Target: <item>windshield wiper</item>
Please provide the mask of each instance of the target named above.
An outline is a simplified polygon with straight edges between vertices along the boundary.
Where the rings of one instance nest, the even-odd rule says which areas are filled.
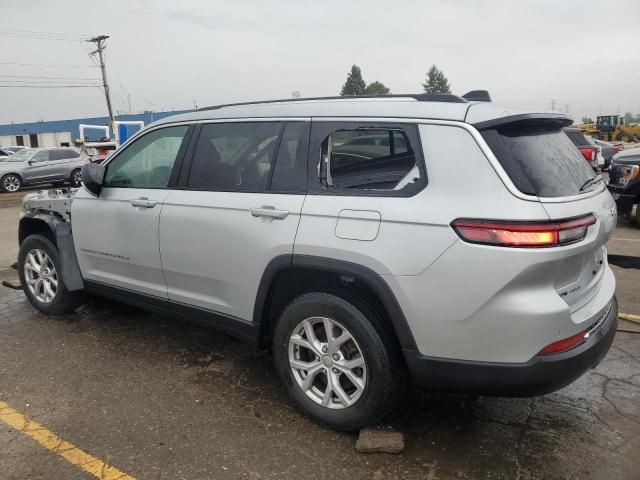
[[[581,192],[591,185],[592,185],[597,182],[603,180],[603,178],[601,174],[596,175],[596,176],[589,179],[583,183],[579,190]]]

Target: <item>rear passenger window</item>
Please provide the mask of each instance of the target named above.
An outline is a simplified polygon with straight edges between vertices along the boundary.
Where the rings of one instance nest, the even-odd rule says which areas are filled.
[[[321,184],[327,189],[333,190],[404,191],[415,190],[422,182],[423,175],[419,166],[416,150],[418,143],[415,134],[413,143],[408,131],[403,128],[359,128],[355,129],[339,129],[330,133],[321,144],[321,159],[319,171]]]
[[[283,134],[278,151],[270,190],[277,192],[306,192],[307,178],[307,158],[309,127],[309,123],[301,122],[287,122]]]
[[[188,188],[199,190],[242,191],[267,191],[273,161],[282,124],[278,122],[235,122],[233,123],[220,123],[204,124],[201,129],[194,153],[188,180]]]

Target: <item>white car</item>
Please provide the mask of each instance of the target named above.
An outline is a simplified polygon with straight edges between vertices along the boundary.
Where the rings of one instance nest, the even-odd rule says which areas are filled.
[[[207,323],[248,342],[252,348],[270,349],[285,390],[309,417],[337,429],[352,430],[381,421],[401,396],[407,379],[427,389],[510,396],[547,394],[572,382],[604,357],[615,336],[617,317],[614,276],[608,264],[605,245],[616,224],[615,204],[604,184],[562,130],[572,119],[557,113],[515,113],[468,96],[418,94],[375,98],[349,97],[262,102],[215,107],[166,118],[146,127],[102,164],[86,164],[82,170],[82,187],[73,195],[26,197],[20,227],[18,268],[25,295],[38,310],[53,315],[73,311],[82,301],[82,290],[165,313]]]

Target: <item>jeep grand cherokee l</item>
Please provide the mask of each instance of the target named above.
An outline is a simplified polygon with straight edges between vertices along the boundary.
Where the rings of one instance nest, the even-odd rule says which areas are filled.
[[[511,113],[492,104],[458,96],[425,94],[376,98],[337,98],[278,101],[213,107],[164,119],[145,128],[103,163],[83,167],[83,186],[71,195],[26,198],[20,228],[19,272],[26,296],[39,311],[54,315],[72,311],[82,300],[81,292],[102,295],[177,316],[206,322],[259,348],[271,349],[276,369],[288,394],[309,417],[337,429],[352,430],[380,421],[394,407],[408,379],[427,389],[509,396],[529,396],[547,393],[567,385],[603,358],[614,339],[617,319],[614,276],[608,265],[605,245],[616,223],[615,206],[609,192],[562,130],[572,120],[558,113]]]

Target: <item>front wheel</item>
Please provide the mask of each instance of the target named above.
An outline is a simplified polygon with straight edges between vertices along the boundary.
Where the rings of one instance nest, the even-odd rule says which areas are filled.
[[[12,174],[4,175],[0,181],[0,186],[2,190],[9,193],[13,193],[19,191],[22,185],[22,180],[18,175]]]
[[[38,310],[49,315],[58,315],[69,313],[77,308],[83,302],[80,292],[70,292],[66,287],[61,276],[61,267],[58,249],[49,239],[42,235],[35,234],[26,238],[21,245],[18,256],[18,272],[24,292],[31,304]]]
[[[316,292],[302,295],[294,300],[283,312],[276,326],[273,338],[273,356],[276,369],[290,397],[314,420],[338,430],[356,430],[379,422],[391,411],[403,389],[404,383],[404,367],[398,349],[373,310],[357,302],[351,302],[332,294]]]
[[[72,172],[70,179],[70,183],[73,187],[77,188],[81,186],[82,178],[81,170],[77,169]]]

